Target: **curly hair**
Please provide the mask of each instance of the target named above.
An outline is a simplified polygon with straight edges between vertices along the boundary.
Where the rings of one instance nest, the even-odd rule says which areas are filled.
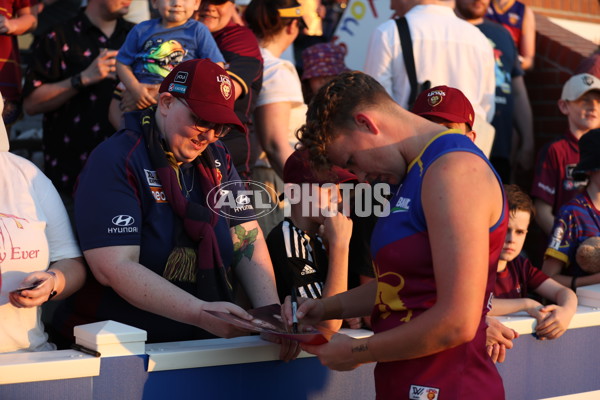
[[[327,147],[343,130],[355,126],[353,115],[357,109],[364,109],[372,107],[385,107],[393,100],[381,85],[373,77],[358,71],[351,71],[342,73],[321,88],[313,98],[308,107],[306,122],[296,133],[302,148],[308,148],[312,165],[317,169],[328,169],[331,165],[326,155]]]
[[[532,201],[531,197],[521,190],[520,186],[513,184],[505,184],[504,188],[506,195],[510,214],[513,215],[518,211],[523,211],[529,213],[532,219],[535,215],[535,208]]]

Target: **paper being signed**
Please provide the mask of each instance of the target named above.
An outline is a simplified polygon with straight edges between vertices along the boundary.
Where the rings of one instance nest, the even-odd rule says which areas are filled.
[[[266,306],[246,311],[253,316],[253,320],[244,320],[228,313],[212,311],[206,311],[223,321],[254,332],[263,332],[283,337],[303,343],[317,345],[327,343],[336,332],[322,327],[315,328],[309,327],[301,327],[301,332],[297,333],[288,332],[288,328],[283,322],[280,315],[280,305],[276,304]]]

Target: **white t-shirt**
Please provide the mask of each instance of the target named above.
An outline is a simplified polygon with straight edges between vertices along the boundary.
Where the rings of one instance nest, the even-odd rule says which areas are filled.
[[[0,267],[2,275],[0,294],[0,353],[20,351],[37,351],[54,350],[55,346],[47,342],[47,335],[40,319],[42,310],[38,307],[28,308],[17,308],[10,304],[8,297],[10,291],[17,289],[28,274],[35,271],[46,270],[51,262],[67,258],[80,257],[81,253],[74,236],[67,213],[59,195],[49,179],[31,162],[19,156],[6,152],[0,152]]]
[[[294,146],[297,142],[295,135],[296,130],[305,123],[306,117],[307,106],[304,102],[301,83],[297,70],[291,62],[274,56],[266,48],[260,48],[264,61],[263,84],[256,103],[256,108],[269,104],[283,102],[290,102],[292,107],[289,121],[288,138],[290,145]]]
[[[495,104],[495,62],[493,50],[488,40],[478,28],[456,16],[452,8],[439,5],[418,5],[410,9],[405,16],[407,20],[412,39],[416,73],[419,83],[429,80],[432,86],[445,85],[460,89],[471,102],[477,117],[489,121],[493,119]],[[390,20],[377,27],[372,34],[365,64],[364,71],[379,81],[393,98],[403,107],[407,107],[410,90],[410,86],[404,63],[400,40],[395,20]]]

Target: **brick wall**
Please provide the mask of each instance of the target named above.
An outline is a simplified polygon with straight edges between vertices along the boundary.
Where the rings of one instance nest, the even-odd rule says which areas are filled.
[[[546,17],[536,13],[536,53],[534,69],[526,74],[525,79],[532,106],[534,118],[534,126],[536,137],[536,147],[540,147],[544,143],[563,133],[566,128],[566,118],[559,111],[556,103],[560,96],[563,84],[572,74],[582,60],[594,52],[598,48],[593,43],[553,23]]]
[[[522,0],[526,5],[530,6],[535,12],[546,16],[586,22],[600,23],[600,2],[597,0]]]

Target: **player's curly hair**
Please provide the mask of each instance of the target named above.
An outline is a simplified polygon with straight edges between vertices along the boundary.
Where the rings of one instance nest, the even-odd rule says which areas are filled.
[[[393,100],[385,90],[373,77],[358,71],[343,72],[321,88],[310,102],[307,113],[306,123],[295,133],[300,142],[300,147],[308,149],[312,165],[317,169],[327,169],[332,166],[326,155],[327,146],[344,130],[355,126],[354,113],[359,109],[365,109],[373,107],[385,107]]]

